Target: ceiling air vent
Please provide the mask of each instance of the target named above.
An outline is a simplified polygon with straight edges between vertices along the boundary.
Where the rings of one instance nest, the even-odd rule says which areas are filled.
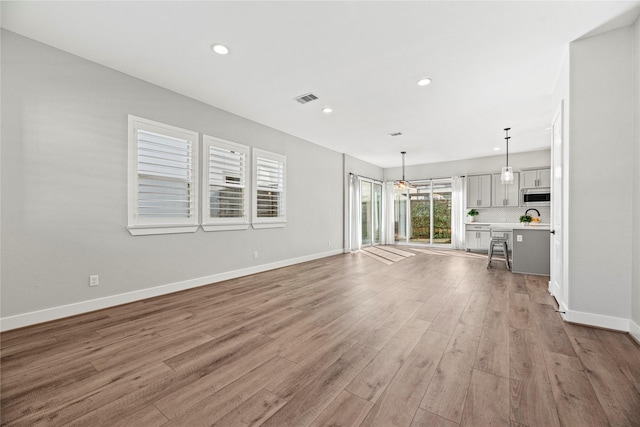
[[[301,95],[293,99],[296,101],[302,104],[304,104],[318,99],[319,98],[315,95],[311,93],[306,93],[308,94]]]

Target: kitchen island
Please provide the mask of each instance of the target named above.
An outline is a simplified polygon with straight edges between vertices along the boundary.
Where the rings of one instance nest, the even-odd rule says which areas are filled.
[[[509,247],[511,251],[512,267],[512,272],[539,275],[550,275],[550,224],[546,223],[529,224],[523,223],[474,223],[466,223],[466,246],[468,250],[488,250],[490,239],[497,236],[507,238]]]
[[[550,239],[549,226],[545,229],[537,229],[535,225],[528,228],[514,229],[514,241],[512,249],[512,272],[540,275],[550,275]]]

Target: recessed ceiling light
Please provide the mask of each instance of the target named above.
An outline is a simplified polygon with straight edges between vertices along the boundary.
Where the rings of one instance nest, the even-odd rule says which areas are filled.
[[[416,83],[420,86],[425,86],[430,84],[432,80],[429,78],[425,78],[421,79]]]
[[[324,107],[322,110],[323,113],[327,113],[327,114],[332,112],[333,111],[332,108],[328,107]]]
[[[211,47],[212,50],[216,53],[222,55],[226,55],[229,53],[229,49],[225,45],[219,44],[213,44]]]
[[[494,147],[493,150],[495,151],[499,151],[500,149],[500,147]]]

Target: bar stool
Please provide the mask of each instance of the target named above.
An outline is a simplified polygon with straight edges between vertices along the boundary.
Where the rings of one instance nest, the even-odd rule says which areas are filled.
[[[495,246],[501,247],[504,257],[507,270],[511,271],[511,268],[508,251],[508,239],[504,237],[492,237],[490,243],[489,247],[488,256],[487,268],[489,268],[491,264]]]

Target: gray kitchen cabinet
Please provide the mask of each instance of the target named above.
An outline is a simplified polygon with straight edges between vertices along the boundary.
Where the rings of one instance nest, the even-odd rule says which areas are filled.
[[[521,188],[547,188],[551,186],[551,174],[550,169],[541,169],[522,171],[521,173],[522,177]]]
[[[500,174],[493,174],[493,194],[492,207],[518,207],[519,203],[520,175],[518,172],[514,172],[514,180],[512,184],[502,184],[500,178]]]
[[[466,225],[465,238],[465,246],[467,250],[488,250],[489,245],[491,238],[491,234],[490,229],[488,225],[470,225]]]
[[[467,177],[467,208],[476,208],[491,207],[491,175],[488,174],[484,175],[473,175]]]

